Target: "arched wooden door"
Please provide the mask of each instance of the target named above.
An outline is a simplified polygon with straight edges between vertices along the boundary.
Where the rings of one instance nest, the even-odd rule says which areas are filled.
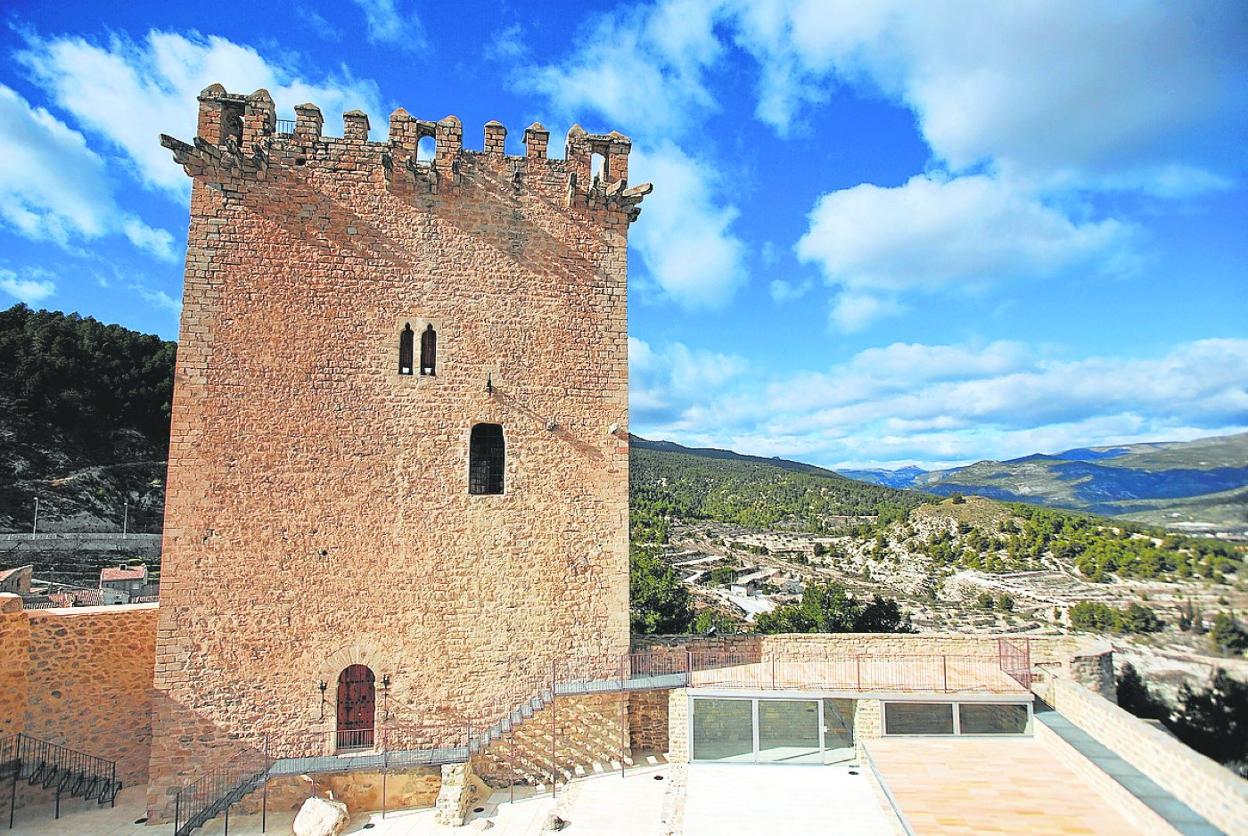
[[[366,748],[374,745],[375,694],[374,675],[368,666],[356,664],[345,668],[339,676],[337,694],[337,749]]]

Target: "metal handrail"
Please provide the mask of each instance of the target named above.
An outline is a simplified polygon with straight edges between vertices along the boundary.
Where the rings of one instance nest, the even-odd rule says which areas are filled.
[[[9,829],[13,829],[16,804],[16,791],[19,780],[25,780],[32,786],[39,785],[46,789],[56,787],[55,817],[59,819],[61,796],[68,787],[70,797],[79,797],[102,804],[106,801],[113,807],[122,783],[116,779],[116,762],[22,733],[17,733],[4,739],[0,749],[0,771],[12,772],[9,805]]]

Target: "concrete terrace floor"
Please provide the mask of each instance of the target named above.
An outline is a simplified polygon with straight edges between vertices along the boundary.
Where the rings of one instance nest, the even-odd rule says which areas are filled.
[[[563,833],[591,836],[661,836],[667,832],[661,818],[666,805],[684,809],[683,828],[675,832],[697,836],[751,836],[755,834],[889,836],[900,833],[886,803],[865,772],[852,776],[846,767],[801,767],[701,764],[688,767],[687,797],[676,785],[676,800],[667,798],[673,771],[668,765],[631,768],[622,779],[617,773],[583,778],[560,790],[559,798],[518,786],[514,803],[508,791],[497,791],[474,818],[491,820],[490,833],[500,836],[545,836],[542,828],[553,809],[570,823]],[[121,792],[116,810],[77,803],[64,804],[60,821],[53,820],[51,808],[19,809],[15,834],[26,836],[154,836],[172,833],[172,825],[148,827],[134,822],[143,816],[144,789],[131,787]],[[474,830],[437,826],[432,809],[389,812],[383,820],[379,812],[355,814],[346,832],[385,836],[462,836]],[[248,836],[261,833],[259,816],[230,815],[230,836]],[[293,812],[269,812],[267,834],[290,834]],[[223,836],[223,820],[217,819],[196,834]]]
[[[961,739],[909,737],[869,741],[866,747],[886,785],[915,834],[928,834],[1134,834],[1136,829],[1078,776],[1035,738]]]
[[[767,834],[790,836],[827,836],[832,833],[847,836],[893,836],[901,832],[892,813],[865,770],[836,766],[790,766],[710,763],[689,765],[682,834],[689,836],[749,836]]]

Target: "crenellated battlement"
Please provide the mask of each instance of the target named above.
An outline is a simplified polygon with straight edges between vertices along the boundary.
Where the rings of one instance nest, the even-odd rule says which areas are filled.
[[[481,151],[464,149],[462,121],[451,114],[435,122],[418,119],[401,107],[390,114],[386,141],[370,141],[369,115],[356,109],[343,114],[342,137],[324,135],[324,118],[318,106],[307,102],[294,107],[296,119],[279,126],[272,96],[263,88],[247,96],[228,92],[221,84],[212,84],[200,93],[197,133],[190,144],[162,134],[161,142],[190,176],[218,186],[227,181],[268,179],[270,167],[340,168],[347,157],[357,167],[374,164],[382,171],[388,190],[397,195],[452,194],[486,177],[502,178],[517,192],[537,183],[548,184],[557,178],[568,208],[621,210],[631,222],[640,214],[639,204],[652,185],[628,186],[628,160],[632,142],[621,133],[589,134],[577,124],[568,131],[563,160],[548,157],[549,133],[539,122],[526,127],[523,134],[525,155],[506,155],[507,128],[496,120],[485,124]],[[421,154],[420,143],[427,138],[434,140],[431,155]],[[594,156],[602,158],[595,173]]]

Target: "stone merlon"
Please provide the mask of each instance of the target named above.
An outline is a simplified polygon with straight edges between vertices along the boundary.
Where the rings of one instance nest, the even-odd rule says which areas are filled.
[[[294,106],[295,120],[282,124],[276,117],[276,107],[269,93],[262,89],[246,96],[229,92],[220,84],[211,84],[198,94],[199,114],[196,135],[190,143],[162,134],[160,140],[190,176],[218,184],[227,179],[265,179],[270,165],[313,166],[343,142],[367,150],[376,149],[375,162],[383,169],[392,192],[450,193],[479,167],[472,159],[499,160],[491,165],[511,164],[509,180],[516,190],[525,188],[526,174],[536,171],[522,166],[544,166],[566,178],[566,203],[571,207],[608,206],[626,211],[629,221],[637,217],[641,200],[651,189],[649,183],[630,187],[628,167],[631,140],[619,132],[592,135],[576,124],[567,133],[564,160],[549,159],[549,132],[538,122],[523,130],[524,156],[508,156],[506,150],[507,127],[495,120],[485,123],[482,152],[463,148],[463,125],[455,115],[434,122],[415,118],[402,107],[390,114],[386,141],[369,141],[370,117],[360,109],[344,112],[342,138],[324,136],[324,118],[319,107],[308,102]],[[432,139],[431,151],[419,152],[422,139]]]

